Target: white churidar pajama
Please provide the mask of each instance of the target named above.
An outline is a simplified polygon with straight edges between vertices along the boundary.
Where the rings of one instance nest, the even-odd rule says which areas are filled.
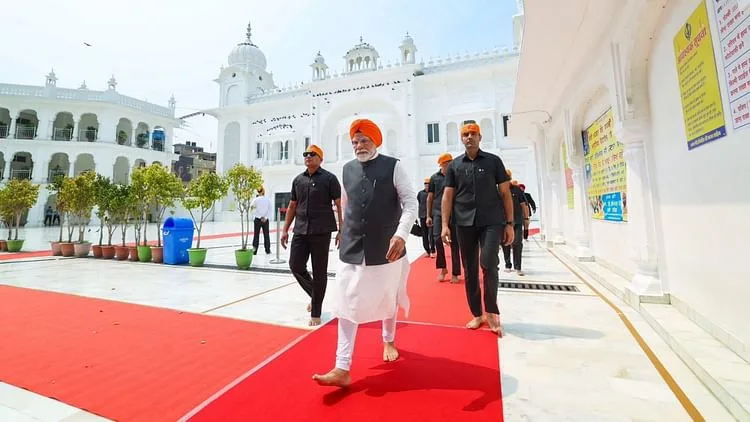
[[[396,318],[399,307],[403,308],[408,316],[410,304],[406,289],[406,284],[410,267],[408,257],[405,256],[398,260],[387,264],[367,266],[365,261],[360,265],[341,263],[331,290],[331,296],[334,316],[338,318],[338,342],[336,356],[336,368],[349,371],[358,324],[383,320],[382,334],[384,343],[395,341]],[[394,185],[397,191],[402,208],[402,212],[395,235],[407,241],[412,225],[417,217],[418,205],[415,191],[401,162],[397,161],[394,170]],[[346,189],[342,189],[342,208],[346,207]]]

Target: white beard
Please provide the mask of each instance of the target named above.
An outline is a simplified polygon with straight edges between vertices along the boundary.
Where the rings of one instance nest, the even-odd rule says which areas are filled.
[[[361,162],[365,162],[370,160],[375,156],[375,152],[370,153],[368,152],[365,152],[361,153],[355,154],[358,161]]]

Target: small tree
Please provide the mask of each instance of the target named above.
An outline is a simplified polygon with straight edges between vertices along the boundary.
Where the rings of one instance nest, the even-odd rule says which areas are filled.
[[[97,208],[96,214],[100,221],[99,238],[99,245],[101,246],[103,242],[104,229],[105,223],[109,218],[109,209],[110,197],[112,193],[113,185],[109,178],[97,174],[94,184],[95,198],[95,204]],[[111,238],[111,233],[109,237]]]
[[[157,247],[162,247],[160,228],[164,214],[167,208],[175,206],[175,201],[181,197],[183,192],[183,185],[179,178],[175,175],[165,166],[153,163],[143,171],[143,175],[145,182],[145,193],[146,209],[150,208],[154,210],[155,221],[157,225]]]
[[[200,237],[203,223],[214,206],[215,202],[225,197],[228,191],[229,185],[225,179],[213,172],[201,174],[198,178],[190,182],[186,189],[185,196],[181,201],[190,214],[197,229],[197,234],[198,238],[196,248],[200,248]],[[193,210],[200,210],[199,215]]]
[[[61,178],[60,180],[61,186],[58,192],[57,197],[58,213],[61,213],[61,242],[62,240],[62,231],[63,223],[67,218],[67,242],[72,244],[72,239],[75,228],[76,219],[73,213],[73,207],[76,196],[76,191],[77,187],[74,179],[68,178]]]
[[[263,186],[263,178],[261,172],[252,167],[248,167],[239,163],[230,169],[227,175],[227,179],[231,188],[240,215],[241,227],[241,250],[247,250],[250,230],[250,212],[252,202],[257,192]]]
[[[7,189],[0,187],[0,222],[8,228],[8,234],[7,238],[9,241],[12,237],[12,232],[14,217],[13,211],[10,207],[10,201],[6,200],[7,194]]]
[[[12,240],[18,240],[18,233],[22,216],[26,212],[37,202],[40,186],[32,184],[30,180],[24,179],[23,180],[13,179],[8,183],[4,189],[3,200],[3,207],[8,213],[12,212],[13,216],[13,223],[16,229]]]
[[[126,237],[129,217],[130,218],[133,209],[131,199],[131,191],[130,186],[122,184],[117,184],[113,186],[112,193],[110,197],[110,218],[107,223],[120,226],[122,236],[121,242],[122,247],[126,246]],[[113,234],[114,230],[109,226],[108,230]]]
[[[61,192],[66,176],[57,174],[54,178],[51,184],[47,185],[46,189],[50,191],[55,198],[54,203],[54,208],[60,217],[59,242],[63,242],[63,230],[65,219],[67,214],[61,193]]]
[[[72,181],[74,187],[72,191],[72,196],[70,204],[70,211],[75,217],[79,233],[78,242],[83,244],[84,240],[85,229],[89,222],[94,207],[96,203],[96,173],[92,171],[86,171],[76,176]]]
[[[137,167],[131,175],[131,188],[130,192],[132,201],[131,205],[133,209],[134,224],[136,245],[140,245],[140,239],[142,239],[142,245],[147,246],[147,232],[148,226],[147,222],[148,204],[149,199],[147,175],[147,167]],[[143,228],[143,232],[141,237],[141,228]]]

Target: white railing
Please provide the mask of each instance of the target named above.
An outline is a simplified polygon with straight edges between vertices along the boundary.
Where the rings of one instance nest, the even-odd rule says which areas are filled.
[[[32,173],[32,169],[11,169],[10,172],[10,179],[13,180],[22,180],[24,179],[31,180]]]
[[[53,134],[53,138],[52,139],[56,141],[70,141],[72,137],[73,130],[72,129],[64,128],[54,128]]]
[[[5,126],[0,126],[0,138],[7,138],[9,134],[9,127],[4,125]]]
[[[98,130],[96,129],[91,130],[87,129],[85,130],[80,130],[79,132],[79,136],[78,140],[81,141],[95,142],[98,138]]]
[[[53,183],[56,177],[61,176],[65,177],[66,175],[67,177],[67,172],[60,170],[50,170],[48,176],[47,182],[49,183]]]
[[[32,126],[16,126],[15,137],[17,139],[33,139],[35,135],[36,131],[36,127]]]

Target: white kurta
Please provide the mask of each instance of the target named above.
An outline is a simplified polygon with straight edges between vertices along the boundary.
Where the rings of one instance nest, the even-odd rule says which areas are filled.
[[[401,259],[387,264],[368,266],[363,263],[359,265],[342,263],[337,270],[335,280],[329,284],[329,292],[328,296],[331,300],[333,316],[357,323],[365,323],[396,317],[397,307],[403,308],[408,316],[410,304],[406,289],[407,280],[410,268],[409,258],[405,255]],[[398,194],[402,209],[402,213],[395,235],[407,240],[418,211],[418,204],[415,191],[401,162],[397,161],[394,171],[394,184]],[[342,207],[346,207],[346,189],[342,189]]]

